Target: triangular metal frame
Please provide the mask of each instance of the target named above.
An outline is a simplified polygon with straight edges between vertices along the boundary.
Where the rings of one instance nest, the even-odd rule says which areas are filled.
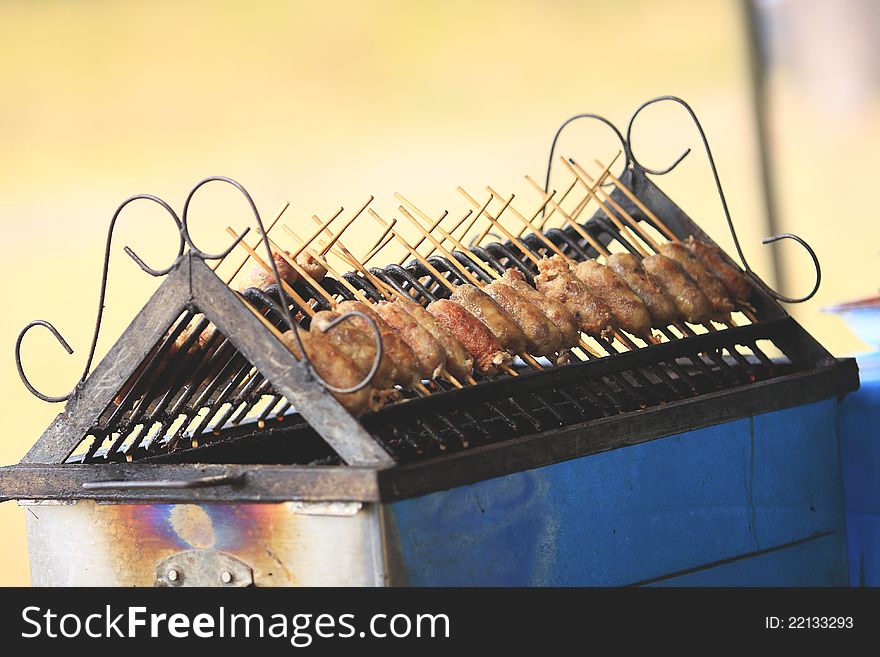
[[[188,252],[182,256],[157,290],[87,379],[76,387],[66,406],[21,461],[22,464],[55,464],[63,462],[79,444],[154,346],[179,316],[189,308],[202,313],[262,375],[272,383],[276,391],[286,397],[309,424],[347,464],[379,466],[393,463],[391,456],[332,395],[315,381],[305,364],[295,359],[290,352],[210,269],[203,260]]]

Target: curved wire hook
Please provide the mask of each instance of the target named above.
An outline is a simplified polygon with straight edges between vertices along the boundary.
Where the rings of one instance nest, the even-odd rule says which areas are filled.
[[[182,231],[183,237],[193,253],[203,260],[217,260],[222,259],[229,255],[232,251],[250,231],[250,227],[246,228],[233,242],[228,248],[219,254],[209,254],[196,247],[190,235],[188,225],[188,214],[190,202],[197,190],[207,183],[215,181],[225,182],[232,185],[242,192],[248,201],[262,229],[262,223],[255,205],[250,195],[242,185],[233,179],[223,176],[212,176],[202,180],[191,189],[184,204],[182,216]]]
[[[754,275],[740,244],[723,190],[715,162],[704,130],[696,114],[689,104],[679,97],[668,95],[651,99],[638,107],[630,119],[627,129],[627,142],[630,146],[629,155],[634,165],[646,172],[656,175],[663,175],[671,171],[691,152],[690,147],[670,165],[664,169],[656,170],[645,167],[636,159],[631,147],[633,125],[638,115],[649,106],[659,102],[670,101],[681,105],[688,113],[697,130],[704,148],[729,230],[739,257],[745,270]],[[805,240],[791,233],[785,233],[765,238],[761,243],[768,244],[785,239],[793,240],[802,246],[810,256],[815,272],[815,283],[811,291],[805,296],[794,298],[786,296],[768,287],[769,293],[777,300],[787,303],[802,303],[812,298],[819,289],[821,282],[821,267],[816,253]]]
[[[48,329],[69,354],[74,354],[73,350],[61,334],[50,322],[43,320],[34,320],[25,326],[19,334],[15,346],[15,357],[18,373],[24,385],[33,395],[46,402],[55,403],[65,401],[70,397],[70,393],[63,396],[49,396],[42,393],[35,388],[29,381],[23,369],[20,356],[20,349],[23,338],[28,331],[35,326],[43,326]]]
[[[557,130],[552,140],[546,173],[544,190],[545,194],[549,192],[549,183],[554,159],[555,149],[559,138],[564,129],[571,123],[580,119],[587,118],[600,121],[612,130],[619,141],[620,141],[625,158],[624,170],[632,159],[628,143],[614,123],[600,115],[592,113],[582,113],[573,116],[564,121]]]
[[[372,331],[376,342],[376,354],[372,365],[366,376],[357,384],[351,387],[343,388],[332,385],[324,379],[315,371],[310,362],[308,364],[318,382],[330,391],[342,394],[357,392],[371,383],[379,368],[383,354],[383,347],[380,330],[376,322],[366,314],[358,311],[348,311],[327,323],[323,328],[319,328],[320,332],[325,332],[333,328],[349,318],[356,316],[366,320]]]
[[[369,372],[365,378],[354,386],[347,388],[341,388],[333,385],[320,376],[311,365],[309,360],[305,361],[311,376],[317,380],[319,384],[333,392],[345,394],[359,391],[370,383],[378,370],[383,353],[380,333],[377,325],[368,315],[355,311],[349,311],[328,323],[323,329],[318,329],[323,332],[333,328],[346,318],[357,315],[368,321],[375,335],[377,342],[377,355]],[[249,288],[246,292],[256,297],[259,301],[279,314],[282,314],[280,305],[260,288]],[[301,353],[306,353],[302,349],[302,340],[297,338]]]
[[[307,354],[298,331],[298,325],[294,322],[288,305],[281,296],[283,289],[272,249],[262,219],[254,201],[244,186],[229,177],[221,176],[212,176],[202,180],[192,188],[186,200],[183,211],[182,233],[193,252],[204,259],[217,259],[225,257],[248,233],[249,228],[242,232],[224,253],[217,255],[206,254],[195,247],[188,233],[188,211],[191,200],[196,191],[204,185],[212,181],[224,182],[231,185],[240,191],[248,202],[258,226],[262,242],[266,250],[275,283],[279,291],[280,306],[284,320],[291,332],[305,363],[311,374],[319,383],[330,391],[342,394],[356,392],[369,384],[378,369],[382,354],[381,334],[377,325],[372,319],[362,313],[351,311],[336,318],[326,326],[325,330],[332,328],[342,321],[356,314],[367,320],[374,334],[377,343],[376,358],[367,376],[354,387],[340,388],[330,383],[320,376],[312,364]]]
[[[97,314],[90,348],[80,381],[84,381],[89,374],[96,350],[102,323],[105,304],[112,240],[118,218],[125,207],[136,200],[146,200],[157,203],[169,213],[178,229],[179,245],[177,256],[169,267],[162,269],[155,269],[148,266],[128,245],[123,249],[138,265],[145,272],[155,277],[163,276],[169,273],[183,253],[185,244],[181,231],[181,222],[174,210],[163,200],[151,194],[140,194],[127,199],[120,204],[114,213],[110,223],[105,247]],[[48,396],[35,389],[25,374],[21,359],[21,344],[26,333],[35,326],[45,326],[69,354],[73,354],[73,350],[57,329],[50,323],[44,320],[36,320],[25,326],[18,336],[15,347],[15,357],[17,369],[22,382],[29,391],[41,400],[53,403],[65,401],[71,396],[72,391],[65,396]]]

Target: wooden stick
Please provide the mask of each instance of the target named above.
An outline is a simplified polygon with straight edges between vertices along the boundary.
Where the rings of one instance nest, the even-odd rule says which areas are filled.
[[[445,210],[439,218],[431,221],[431,231],[441,222],[445,219],[448,214],[448,210]],[[422,237],[415,243],[415,248],[418,249],[426,239]],[[403,265],[406,260],[406,255],[396,264]],[[394,195],[397,196],[397,194]]]
[[[478,289],[483,287],[484,283],[480,281],[458,262],[450,252],[446,251],[438,241],[410,214],[404,206],[400,206],[399,209],[419,230],[423,232],[428,239],[432,241],[439,251],[445,255],[450,262],[454,261],[457,272],[458,272],[470,281]],[[519,354],[522,359],[535,367],[536,369],[543,370],[544,368],[528,354]],[[493,270],[489,270],[494,279],[501,276]],[[472,255],[469,249],[462,247],[465,253]]]
[[[451,253],[445,249],[439,241],[428,231],[409,213],[405,207],[401,205],[399,209],[404,216],[427,238],[432,242],[439,252],[445,256],[455,267],[457,272],[464,276],[469,282],[478,287],[482,284],[468,269],[462,267]]]
[[[504,228],[500,223],[500,213],[493,218],[487,214],[490,221],[497,222],[499,229],[522,251],[528,254],[536,265],[540,261],[531,253],[519,239],[523,232],[529,227],[533,228],[533,232],[550,250],[559,255],[563,255],[563,251],[542,232],[534,229],[534,226],[515,208],[511,205],[509,209],[513,215],[519,219],[523,224],[523,230],[515,237]],[[501,198],[491,187],[487,187],[488,191],[497,197]],[[460,191],[473,201],[473,200],[463,189],[459,188]]]
[[[362,299],[366,299],[365,293],[351,285],[345,278],[335,273],[335,269],[320,255],[311,249],[306,249],[306,253],[314,259],[329,272],[334,274],[337,278],[338,282],[342,285],[354,295]],[[303,241],[288,225],[282,225],[282,228],[294,239],[298,241]],[[310,282],[314,281],[313,277],[307,276]],[[312,284],[317,285],[317,281]]]
[[[268,238],[272,247],[275,248],[281,258],[290,266],[305,280],[312,285],[316,292],[326,300],[332,306],[336,305],[336,299],[331,295],[302,267],[293,259],[286,255],[283,249],[276,244],[271,238]]]
[[[444,230],[438,225],[434,229],[442,235],[445,240],[449,240],[454,246],[459,248],[467,257],[490,276],[497,279],[500,275],[487,263],[479,258],[460,242],[449,233]],[[479,210],[478,214],[485,212],[487,206],[491,203],[492,196]],[[506,207],[513,200],[513,194],[504,206]]]
[[[391,228],[396,225],[397,219],[396,217],[392,218],[391,226],[384,230],[381,236],[367,252],[367,253],[363,258],[363,264],[367,263],[393,239],[389,235]]]
[[[282,288],[304,311],[312,317],[315,313],[314,309],[284,280],[280,279]],[[266,272],[274,278],[274,274],[271,266],[264,261],[254,249],[253,249],[242,240],[239,244]],[[231,227],[227,227],[227,233],[236,238],[237,234]]]
[[[331,223],[332,219],[325,224],[315,215],[312,216],[313,221],[322,226],[324,232],[328,233],[331,237],[328,243],[323,246],[319,253],[322,256],[326,255],[333,245],[339,238],[363,212],[374,199],[372,195],[369,198],[360,208],[345,224],[334,236],[333,232],[329,231],[328,225]]]
[[[609,211],[605,204],[600,201],[590,186],[594,181],[591,176],[572,160],[570,164],[565,158],[560,158],[565,165],[587,189],[589,195],[595,198],[605,213],[618,229],[640,254],[644,256],[648,254],[647,250],[642,247],[633,230],[622,222],[616,214]],[[603,194],[606,202],[610,205],[631,224],[637,224],[636,220],[609,195],[599,188],[596,189]],[[656,250],[656,244],[646,243]]]
[[[625,195],[643,212],[666,234],[667,238],[673,241],[677,241],[677,238],[673,232],[630,190],[618,179],[613,175],[609,173],[608,176],[617,188]],[[599,167],[603,166],[599,160],[594,160]]]
[[[455,291],[455,285],[447,279],[425,258],[420,254],[405,240],[393,229],[391,233],[400,244],[418,261],[443,285],[450,291]],[[385,225],[388,223],[377,214],[374,210],[370,209],[369,212],[380,224]]]
[[[266,231],[267,234],[272,230],[286,210],[287,210],[291,203],[288,200],[283,207],[270,224]],[[225,282],[228,287],[231,283],[244,266],[250,259],[250,256],[248,255],[229,277]],[[216,272],[219,267],[225,260],[225,258],[219,260],[216,266],[212,267],[212,270]],[[260,242],[254,247],[259,246]]]
[[[366,265],[382,251],[387,245],[393,241],[393,237],[390,233],[390,227],[389,230],[389,234],[383,239],[382,243],[373,249],[364,259],[363,264]],[[392,220],[396,223],[396,217]]]
[[[597,186],[603,183],[611,168],[623,152],[619,151],[599,177],[599,182]],[[576,219],[586,207],[590,199],[588,194],[576,208],[570,216]],[[542,218],[537,230],[543,231],[545,225],[555,210],[555,208],[551,208],[550,212],[545,214]],[[578,182],[575,177],[568,191],[559,199],[558,203],[562,203],[572,187],[576,186]],[[544,193],[543,188],[541,188],[541,192]]]
[[[340,258],[348,262],[353,266],[369,281],[381,292],[388,298],[393,294],[404,298],[405,296],[392,287],[387,285],[368,271],[344,245],[336,235],[336,244],[339,248],[338,251]],[[440,373],[443,377],[448,379],[455,386],[459,388],[464,387],[444,368]],[[429,390],[419,383],[414,386],[417,389],[426,394],[431,394]],[[332,269],[327,269],[339,279],[343,278],[338,272]],[[335,307],[337,301],[333,298],[330,303]],[[391,228],[394,224],[392,223],[388,230],[390,232]]]
[[[598,252],[603,255],[609,255],[607,249],[597,241],[578,223],[559,206],[555,201],[551,201],[565,221],[570,224],[577,233]],[[529,176],[527,174],[525,179],[538,190],[543,193],[543,188]]]
[[[306,240],[301,240],[302,244],[299,249],[292,253],[291,252],[291,257],[295,258],[313,242],[320,235],[322,231],[330,225],[336,218],[340,216],[343,211],[341,206],[338,211],[323,225],[318,229]]]

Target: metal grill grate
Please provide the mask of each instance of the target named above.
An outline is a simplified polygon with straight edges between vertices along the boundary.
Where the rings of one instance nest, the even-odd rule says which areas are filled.
[[[758,343],[764,341],[783,355],[788,349],[779,339],[782,320],[766,298],[757,306],[768,319],[754,322],[737,312],[739,327],[681,326],[662,329],[659,344],[649,345],[634,335],[612,341],[585,337],[593,351],[575,348],[569,365],[555,366],[544,358],[534,362],[515,361],[515,372],[476,377],[476,384],[459,389],[440,379],[426,383],[423,391],[402,391],[402,400],[361,418],[362,425],[399,461],[408,461],[658,406],[769,379],[798,370],[786,355],[772,360]],[[284,463],[339,462],[332,450],[315,447],[321,442],[287,400],[193,307],[179,317],[67,461],[87,463],[129,460],[206,460],[220,442],[240,443],[248,434],[254,437],[253,449],[259,450],[295,434],[296,442],[282,451]],[[416,260],[406,264],[369,269],[377,279],[425,305],[450,293],[432,270]],[[531,259],[554,255],[552,250],[534,234],[519,241],[528,254],[510,240],[472,248],[470,252],[500,274],[510,266],[520,270],[531,283],[536,271]],[[295,285],[296,294],[316,309],[328,309],[327,294],[340,300],[354,298],[350,288],[359,289],[376,302],[384,296],[361,272],[343,274],[348,286],[329,276],[320,281],[326,295],[303,283]],[[281,328],[284,321],[273,299],[286,298],[292,313],[307,327],[309,313],[293,298],[273,286],[265,291],[249,289],[241,296],[274,327]],[[610,251],[639,252],[612,221],[600,212],[581,225],[591,238]],[[492,279],[470,256],[459,250],[452,252],[456,262],[435,254],[427,262],[454,285],[466,282],[462,269],[486,283]],[[595,248],[573,227],[547,229],[544,233],[567,257],[579,261],[599,255]],[[629,211],[638,222],[650,225],[650,218],[630,204]],[[202,345],[197,358],[187,351],[198,340]]]

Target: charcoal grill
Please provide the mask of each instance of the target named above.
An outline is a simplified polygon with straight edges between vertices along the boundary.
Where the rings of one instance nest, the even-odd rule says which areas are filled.
[[[518,363],[514,370],[458,387],[439,379],[376,412],[353,419],[275,337],[286,321],[279,299],[306,325],[308,305],[328,309],[327,296],[349,300],[357,289],[375,301],[383,298],[372,277],[424,304],[449,293],[437,275],[456,283],[491,278],[476,258],[499,273],[515,266],[531,281],[536,272],[530,256],[553,255],[547,240],[574,261],[598,256],[595,245],[637,253],[633,240],[601,208],[585,221],[512,240],[483,241],[469,249],[409,262],[323,278],[324,294],[300,281],[291,294],[276,287],[234,293],[216,275],[187,235],[185,213],[180,232],[188,245],[155,293],[93,372],[74,390],[65,408],[18,465],[0,468],[0,498],[26,505],[34,584],[205,585],[464,583],[634,583],[658,577],[657,567],[606,577],[541,570],[542,542],[551,542],[557,558],[567,530],[551,520],[579,518],[571,505],[587,504],[577,481],[605,458],[621,459],[650,445],[664,453],[644,473],[647,481],[663,480],[662,466],[685,437],[700,435],[700,428],[750,428],[753,469],[759,418],[779,415],[798,425],[793,407],[818,415],[813,427],[800,426],[804,445],[826,444],[819,430],[834,412],[832,400],[859,386],[854,359],[835,359],[778,304],[775,293],[750,271],[753,309],[734,326],[667,328],[657,345],[635,340],[636,349],[624,349],[618,341],[595,340],[568,365]],[[683,239],[691,235],[712,241],[650,178],[624,142],[628,163],[609,197],[642,226]],[[811,529],[819,538],[839,540],[833,499],[821,472],[811,479],[811,496],[824,496],[821,527]],[[670,572],[748,552],[740,546],[719,545],[707,556],[688,555],[664,569]],[[513,539],[498,529],[538,509],[551,514]],[[571,487],[566,513],[545,510],[547,487]],[[741,439],[715,437],[693,447],[698,463]],[[529,543],[529,559],[510,565],[497,551],[515,550],[506,541]],[[198,360],[187,354],[187,347],[210,326],[213,331]],[[464,516],[483,491],[489,497],[474,518]],[[821,464],[791,462],[792,474]],[[180,336],[189,336],[187,346],[170,353]],[[710,476],[716,464],[687,476]],[[778,545],[796,544],[803,536],[789,536]],[[629,526],[630,538],[645,531]],[[729,471],[714,474],[722,484]]]

